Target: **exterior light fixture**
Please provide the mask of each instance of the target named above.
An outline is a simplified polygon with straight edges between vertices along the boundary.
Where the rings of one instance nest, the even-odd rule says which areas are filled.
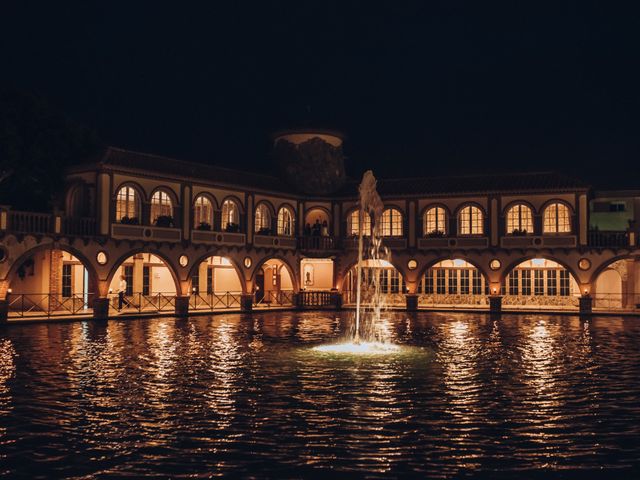
[[[589,270],[591,266],[591,262],[589,259],[585,258],[581,258],[578,263],[578,267],[582,270]]]
[[[497,294],[497,288],[494,287],[493,289],[493,293],[494,295]]]
[[[7,291],[8,294],[11,294],[12,293],[12,289],[10,288],[8,288]]]
[[[104,265],[107,263],[108,259],[107,253],[103,251],[99,251],[96,255],[96,260],[99,265]]]

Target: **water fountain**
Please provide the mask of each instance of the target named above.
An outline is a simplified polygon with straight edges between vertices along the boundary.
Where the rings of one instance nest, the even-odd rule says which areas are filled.
[[[389,256],[387,248],[382,245],[382,238],[380,227],[384,205],[376,189],[377,182],[371,170],[365,172],[359,187],[359,210],[358,261],[356,267],[356,301],[355,322],[350,340],[344,343],[315,347],[316,350],[335,353],[372,354],[391,353],[399,350],[399,346],[389,343],[387,334],[382,326],[382,316],[385,306],[385,302],[380,283],[380,268],[385,264]],[[365,239],[366,214],[370,216],[372,224],[371,236]],[[365,264],[368,268],[367,282],[363,285],[364,270]]]

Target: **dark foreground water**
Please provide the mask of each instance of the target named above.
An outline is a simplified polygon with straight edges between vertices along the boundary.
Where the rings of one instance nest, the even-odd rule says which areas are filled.
[[[245,476],[278,478],[331,476],[491,478],[640,478],[640,318],[596,318],[586,321],[573,317],[538,315],[505,316],[498,320],[479,314],[396,314],[387,324],[393,340],[407,347],[395,355],[368,357],[315,353],[310,347],[339,338],[350,322],[350,314],[310,313],[262,313],[249,316],[231,315],[185,319],[163,319],[12,326],[0,330],[0,474],[12,478],[176,477]]]

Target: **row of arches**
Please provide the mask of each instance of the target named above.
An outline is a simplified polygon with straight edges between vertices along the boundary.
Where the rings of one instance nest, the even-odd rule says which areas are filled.
[[[308,259],[300,260],[300,269],[279,258],[270,257],[259,260],[252,270],[243,269],[236,259],[208,254],[194,260],[188,270],[188,284],[185,288],[185,278],[178,279],[177,270],[161,252],[140,250],[126,254],[116,260],[110,268],[104,291],[99,287],[95,269],[78,251],[59,247],[36,249],[20,258],[9,270],[8,285],[13,307],[30,312],[58,310],[71,313],[90,308],[92,297],[109,295],[114,309],[171,306],[175,296],[190,295],[193,308],[238,307],[242,294],[255,294],[255,302],[261,306],[289,304],[293,303],[293,293],[299,289],[318,289],[320,285],[317,278],[324,266],[307,264]],[[452,308],[487,305],[489,295],[502,295],[505,308],[576,309],[580,295],[590,293],[596,309],[634,309],[640,302],[640,264],[635,257],[616,257],[594,269],[587,291],[580,291],[585,286],[568,266],[552,258],[528,258],[506,266],[498,282],[490,283],[482,266],[467,258],[442,259],[425,265],[419,273],[409,275],[409,283],[405,278],[406,270],[388,262],[363,265],[364,285],[377,278],[381,292],[395,305],[403,305],[408,292],[419,295],[421,306]],[[333,262],[327,259],[328,279],[321,287],[328,290],[337,285],[344,295],[344,303],[353,303],[357,277],[355,265],[333,275]],[[120,292],[124,294],[125,305],[121,305]]]
[[[126,183],[118,188],[115,198],[115,222],[141,224],[143,219],[153,225],[174,226],[179,202],[175,194],[171,189],[160,187],[153,191],[148,199],[141,188],[133,183]],[[567,234],[573,232],[573,208],[564,201],[558,199],[548,201],[538,211],[526,201],[513,202],[506,206],[502,213],[504,233],[508,235],[545,234]],[[422,236],[473,235],[485,235],[487,213],[480,204],[468,203],[460,206],[453,212],[443,204],[428,205],[420,216]],[[243,202],[234,197],[225,198],[219,206],[214,197],[207,193],[198,193],[193,200],[192,229],[227,231],[242,231]],[[276,209],[268,201],[261,201],[256,206],[253,213],[254,232],[260,234],[286,236],[296,236],[296,212],[294,207],[285,204]],[[387,207],[380,218],[379,232],[382,236],[400,237],[405,235],[405,215],[398,207]],[[315,233],[314,226],[325,235],[330,235],[332,221],[328,212],[321,208],[314,208],[305,215],[305,234]],[[359,209],[351,209],[346,216],[346,235],[371,234],[373,226],[368,213],[361,220]],[[148,210],[142,211],[148,203]],[[540,223],[535,220],[539,215]]]
[[[292,305],[294,290],[296,286],[294,270],[282,259],[273,257],[262,259],[255,268],[251,281],[252,289],[248,293],[247,284],[240,267],[232,258],[215,255],[206,255],[196,260],[190,269],[186,288],[182,284],[171,262],[159,252],[142,250],[127,254],[116,260],[105,281],[100,282],[92,265],[79,251],[63,248],[37,248],[29,254],[22,257],[10,271],[8,277],[7,300],[9,307],[9,316],[72,315],[86,313],[92,309],[93,300],[99,296],[108,298],[111,312],[174,311],[177,297],[190,293],[190,307],[194,310],[239,307],[243,294],[254,293],[256,306]],[[98,284],[107,284],[102,289]]]
[[[556,234],[571,233],[572,229],[571,219],[573,214],[571,207],[562,201],[554,201],[546,204],[542,211],[542,233]],[[526,203],[513,203],[504,210],[504,226],[506,234],[517,235],[534,234],[536,230],[534,223],[534,209]],[[461,235],[485,235],[485,223],[486,213],[479,205],[468,204],[460,206],[455,213],[456,225],[456,234]],[[422,215],[423,236],[445,236],[451,233],[451,213],[445,205],[434,205],[426,208]],[[383,236],[404,236],[404,226],[403,214],[398,208],[390,207],[384,210],[380,220],[379,233]],[[359,235],[361,231],[366,235],[371,235],[373,226],[371,216],[365,213],[362,219],[359,210],[353,210],[348,214],[347,227],[349,235]]]

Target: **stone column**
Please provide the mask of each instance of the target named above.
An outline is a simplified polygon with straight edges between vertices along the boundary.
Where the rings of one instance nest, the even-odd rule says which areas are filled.
[[[336,289],[332,289],[331,291],[332,303],[337,311],[342,309],[343,300],[342,293],[340,292]]]
[[[500,295],[489,295],[489,300],[490,312],[494,314],[501,313],[502,309],[502,296]]]
[[[97,194],[99,225],[99,234],[105,236],[109,234],[110,228],[111,195],[110,188],[110,176],[106,173],[101,173],[98,175],[97,188]],[[116,219],[117,222],[120,219]]]
[[[142,293],[143,289],[143,276],[144,258],[144,254],[135,254],[133,261],[133,282],[132,289],[133,293]]]
[[[180,317],[184,317],[188,316],[189,312],[189,302],[190,298],[189,294],[184,296],[175,296],[175,312],[176,316]]]
[[[406,310],[410,312],[414,312],[418,310],[418,303],[419,295],[417,294],[405,294],[406,304]]]
[[[253,294],[244,294],[244,292],[241,296],[241,311],[246,312],[251,312],[252,310],[254,297]]]
[[[96,297],[93,301],[93,318],[97,320],[104,320],[108,319],[109,315],[109,307],[110,305],[108,297]]]
[[[592,297],[589,295],[584,295],[579,298],[579,311],[580,315],[591,315],[592,311]]]

